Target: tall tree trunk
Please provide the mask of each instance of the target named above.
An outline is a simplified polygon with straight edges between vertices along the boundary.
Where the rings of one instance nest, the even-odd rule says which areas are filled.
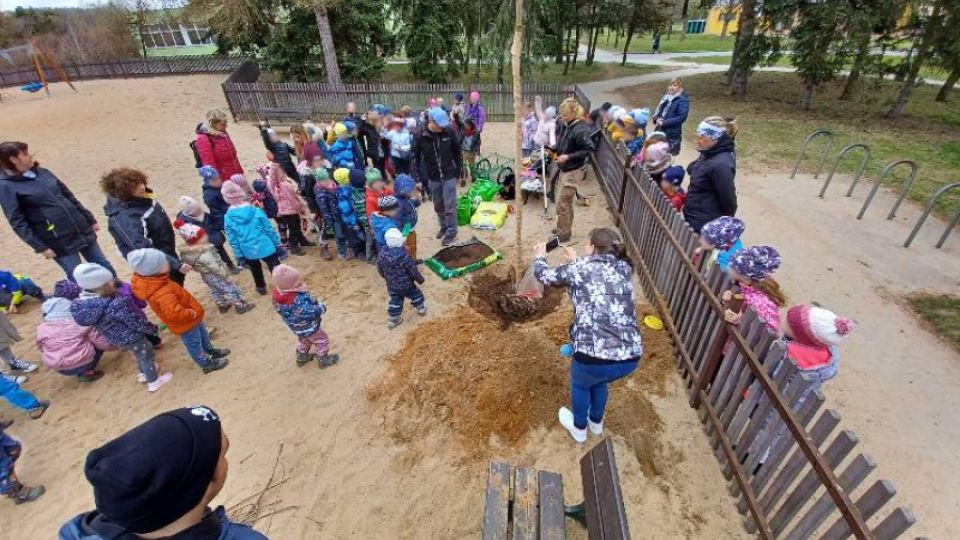
[[[630,43],[635,32],[635,17],[631,17],[630,21],[628,24],[624,45],[622,57],[621,66],[626,64]]]
[[[864,65],[869,54],[870,48],[871,34],[870,30],[867,30],[858,37],[857,44],[857,53],[855,57],[846,81],[845,86],[839,99],[842,100],[848,100],[852,99],[855,89],[861,76]]]
[[[578,57],[580,40],[581,36],[581,27],[578,21],[575,26],[575,33],[573,47],[573,53],[572,66],[576,67]]]
[[[730,94],[741,96],[746,94],[749,76],[753,67],[746,57],[752,43],[757,24],[756,7],[757,0],[744,0],[741,7],[741,11],[739,20],[738,37],[735,44],[728,77],[729,90]]]
[[[951,71],[948,77],[936,95],[935,101],[940,102],[946,102],[951,92],[960,78],[960,68],[956,68]]]
[[[474,76],[474,80],[475,84],[479,84],[480,80],[481,64],[482,60],[481,34],[480,36],[479,31],[479,26],[478,31],[476,53],[476,59]]]
[[[814,96],[815,90],[815,86],[810,83],[805,83],[801,95],[801,100],[799,106],[801,110],[805,111],[809,111],[811,108]]]
[[[511,48],[512,58],[512,64],[515,135],[515,159],[514,170],[519,171],[522,160],[522,139],[523,107],[521,69],[521,46],[524,35],[524,23],[523,0],[515,0],[515,19],[513,43]],[[523,277],[524,265],[523,260],[524,250],[522,242],[523,210],[516,212],[516,254],[515,261],[516,277],[519,281]]]
[[[615,33],[615,41],[613,45],[613,47],[618,47],[619,45],[619,41],[622,36],[621,35],[621,28],[618,28],[616,32]]]
[[[497,85],[504,85],[504,65],[505,63],[504,52],[502,49],[498,52],[497,61]]]
[[[564,50],[565,54],[564,69],[563,74],[567,75],[570,67],[571,59],[570,48],[570,44],[572,37],[572,27],[567,27],[567,35],[564,41]]]
[[[886,116],[892,119],[898,118],[903,114],[915,86],[917,77],[924,64],[932,55],[933,46],[937,39],[941,29],[944,5],[947,0],[938,0],[934,6],[923,32],[915,55],[911,63],[909,71],[901,87],[897,98]]]
[[[670,15],[669,15],[666,23],[667,25],[667,38],[668,42],[670,40],[672,36],[672,32],[674,24],[672,11],[671,11]]]
[[[327,75],[327,81],[332,84],[341,84],[342,82],[331,29],[325,2],[325,0],[317,0],[314,5],[314,11],[323,52],[325,68]]]
[[[681,29],[681,41],[685,41],[687,32],[687,26],[689,7],[689,0],[684,0],[682,5],[681,16],[681,20],[682,24]]]
[[[732,10],[722,14],[723,18],[723,22],[722,27],[720,38],[724,40],[727,36],[731,17],[732,17]]]
[[[596,10],[597,4],[595,1],[591,6],[589,23],[590,25],[588,33],[588,48],[585,61],[585,65],[589,66],[593,64],[596,44],[596,37],[599,30],[598,25],[596,25]]]

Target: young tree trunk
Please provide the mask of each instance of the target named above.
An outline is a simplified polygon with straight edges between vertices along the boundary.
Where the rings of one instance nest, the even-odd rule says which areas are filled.
[[[723,18],[723,23],[720,38],[724,40],[727,36],[731,17],[733,12],[729,12],[722,14]]]
[[[855,89],[861,76],[864,65],[869,54],[871,35],[869,30],[860,35],[857,44],[857,53],[846,81],[844,89],[839,99],[842,100],[848,100],[852,99]]]
[[[815,86],[809,83],[805,83],[803,90],[801,94],[801,100],[799,106],[801,110],[805,111],[809,111],[811,108],[814,96],[815,90]]]
[[[756,14],[756,6],[757,0],[743,0],[739,21],[738,34],[728,76],[729,94],[741,96],[746,94],[748,79],[753,66],[747,61],[746,54],[750,47],[756,28],[757,19]]]
[[[572,27],[567,27],[567,35],[564,41],[564,54],[565,52],[564,69],[563,74],[567,76],[571,63],[570,44],[572,37]]]
[[[621,27],[620,29],[619,27],[615,33],[615,41],[613,45],[614,47],[618,47],[619,45],[619,41],[622,36],[621,35]]]
[[[504,54],[503,50],[500,50],[497,57],[497,85],[504,85],[504,65],[505,61]]]
[[[685,41],[687,32],[687,26],[689,6],[689,0],[684,0],[682,5],[681,16],[681,20],[682,24],[681,29],[681,41]]]
[[[317,0],[314,5],[314,11],[323,52],[325,68],[327,75],[327,81],[332,84],[341,84],[342,82],[331,29],[325,2],[325,0]]]
[[[478,33],[475,53],[476,57],[474,79],[475,84],[479,84],[480,80],[481,64],[482,55],[481,38],[480,34]]]
[[[666,20],[667,30],[666,38],[669,42],[670,38],[671,40],[673,27],[672,11],[671,13],[668,17],[667,22]]]
[[[524,35],[524,23],[523,0],[515,0],[515,19],[513,43],[511,48],[512,58],[512,64],[515,136],[515,158],[514,171],[520,171],[522,159],[522,135],[523,113],[522,85],[521,74],[521,46]],[[523,210],[516,212],[516,253],[515,262],[516,276],[518,280],[522,279],[524,273],[522,236]]]
[[[627,56],[629,49],[630,43],[634,34],[635,30],[635,20],[632,16],[628,25],[624,45],[622,58],[621,65],[625,65],[627,60]]]
[[[578,21],[575,26],[575,32],[573,46],[573,53],[572,66],[576,68],[578,57],[580,40],[581,36],[581,27]]]
[[[960,78],[960,68],[956,68],[951,71],[948,77],[936,95],[935,101],[940,102],[946,102],[951,92]]]
[[[923,65],[932,55],[933,46],[937,39],[941,29],[944,5],[947,0],[938,0],[934,6],[923,32],[915,55],[912,60],[909,70],[901,87],[897,98],[886,116],[893,119],[900,117],[905,110],[916,84],[916,80]]]

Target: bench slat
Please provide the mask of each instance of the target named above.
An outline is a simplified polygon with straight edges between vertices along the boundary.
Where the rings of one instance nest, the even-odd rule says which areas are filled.
[[[630,539],[615,461],[613,446],[610,438],[606,438],[585,455],[581,461],[581,471],[583,479],[584,493],[589,540],[611,540]]]
[[[483,540],[507,540],[508,517],[510,498],[511,468],[509,464],[501,462],[490,462],[485,501],[484,522],[482,536]]]
[[[517,467],[514,485],[513,516],[513,529],[512,539],[517,540],[538,540],[537,532],[539,519],[538,512],[538,470],[521,467]]]
[[[540,471],[539,476],[540,539],[545,540],[565,540],[565,526],[564,503],[562,485],[562,477],[555,473]]]

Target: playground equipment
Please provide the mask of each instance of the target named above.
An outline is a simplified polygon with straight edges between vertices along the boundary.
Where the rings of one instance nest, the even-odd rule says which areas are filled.
[[[813,178],[818,178],[822,170],[829,152],[832,147],[834,140],[834,134],[828,130],[821,129],[815,131],[808,135],[802,144],[798,157],[797,162],[790,176],[792,180],[797,173],[805,155],[808,144],[815,138],[819,136],[823,136],[827,137],[827,141],[821,153],[817,170]]]
[[[904,244],[904,248],[909,248],[918,233],[931,212],[937,200],[943,195],[949,191],[956,188],[960,188],[960,181],[947,185],[939,189],[929,200],[923,213],[918,220],[912,231]],[[960,209],[958,209],[936,244],[936,248],[941,248],[952,231],[960,221]]]
[[[908,179],[901,193],[887,217],[888,220],[894,217],[897,210],[904,199],[916,178],[918,170],[918,166],[913,160],[898,160],[889,164],[882,170],[873,187],[869,193],[860,211],[857,216],[858,220],[862,218],[876,193],[886,176],[895,168],[900,165],[908,165],[911,171]],[[854,183],[848,192],[847,196],[850,196],[856,184]]]
[[[851,196],[854,187],[863,174],[866,166],[870,158],[870,149],[866,144],[860,143],[855,143],[849,145],[842,149],[838,155],[830,172],[824,183],[818,196],[823,198],[830,183],[838,168],[841,161],[846,154],[851,151],[857,149],[862,149],[864,154],[859,167],[855,175],[850,188],[846,196]]]
[[[45,51],[41,49],[34,43],[4,49],[0,49],[0,58],[15,66],[13,55],[17,53],[29,54],[30,60],[37,75],[38,81],[33,81],[21,86],[21,90],[33,93],[38,92],[41,88],[45,90],[47,95],[50,95],[49,83],[46,74],[47,69],[54,71],[61,81],[66,82],[75,92],[77,91],[70,78],[58,63]]]

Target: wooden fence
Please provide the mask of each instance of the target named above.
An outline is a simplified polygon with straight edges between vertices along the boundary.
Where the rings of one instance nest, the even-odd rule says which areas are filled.
[[[239,56],[205,55],[107,60],[99,62],[79,63],[70,62],[60,65],[65,72],[73,81],[112,78],[128,78],[232,72],[244,63],[245,57]],[[20,86],[38,80],[37,74],[33,68],[20,68],[9,70],[0,70],[0,87]],[[44,69],[45,75],[50,82],[60,82],[60,75],[53,69]]]
[[[738,328],[724,322],[719,296],[732,286],[716,265],[707,273],[693,255],[699,239],[645,172],[631,168],[623,153],[605,133],[595,155],[595,168],[604,193],[638,269],[644,292],[656,305],[675,344],[678,368],[686,383],[692,407],[697,408],[733,494],[739,498],[738,509],[747,517],[745,528],[763,538],[798,540],[816,535],[827,540],[849,537],[885,539],[897,538],[916,521],[909,508],[883,509],[896,492],[888,480],[867,481],[876,464],[868,455],[854,451],[859,441],[854,433],[840,427],[840,414],[825,407],[825,397],[816,384],[806,381],[792,360],[785,359],[784,345],[753,312],[747,312]]]
[[[354,101],[360,108],[379,103],[395,109],[407,104],[416,109],[422,108],[430,97],[441,96],[450,104],[454,92],[469,93],[472,89],[481,92],[488,121],[513,121],[513,98],[511,85],[486,84],[469,86],[451,84],[388,84],[384,83],[331,85],[326,83],[284,83],[226,82],[222,85],[226,100],[235,120],[255,121],[281,111],[283,116],[288,116],[292,113],[299,118],[326,121],[343,116],[347,102]],[[524,99],[532,101],[534,95],[542,95],[545,104],[555,104],[575,94],[575,85],[545,84],[526,84],[523,89]]]

